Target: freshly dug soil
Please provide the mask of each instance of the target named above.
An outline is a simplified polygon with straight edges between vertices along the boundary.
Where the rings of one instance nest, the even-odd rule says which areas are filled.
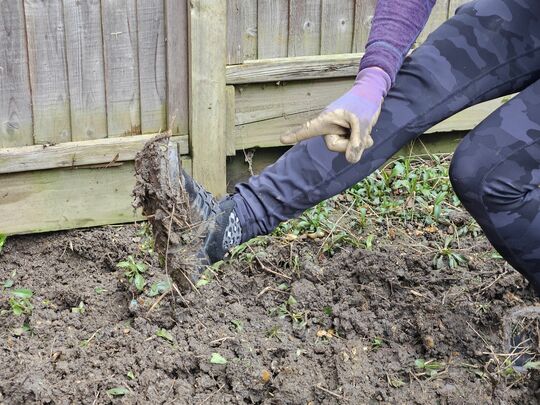
[[[245,255],[222,266],[207,285],[191,290],[150,297],[137,293],[116,264],[131,254],[151,266],[145,274],[148,284],[166,278],[155,256],[142,255],[138,246],[144,242],[139,225],[132,225],[9,238],[0,257],[0,283],[9,280],[0,298],[0,404],[97,404],[110,403],[241,404],[373,404],[377,403],[502,404],[538,404],[539,371],[507,368],[504,354],[511,350],[503,338],[506,330],[516,329],[504,323],[513,310],[538,303],[519,274],[491,256],[492,249],[483,238],[461,240],[469,260],[468,267],[433,269],[433,253],[399,241],[373,247],[373,251],[349,248],[330,258],[319,255],[320,241],[264,239],[246,249]],[[31,315],[14,316],[7,297],[15,287],[33,290]],[[108,389],[123,387],[125,394],[116,396]]]

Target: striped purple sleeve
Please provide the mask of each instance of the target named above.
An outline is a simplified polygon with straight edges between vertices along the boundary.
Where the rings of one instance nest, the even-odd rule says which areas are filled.
[[[436,0],[378,0],[366,48],[365,54],[360,63],[360,70],[369,67],[378,67],[383,69],[390,77],[393,83],[407,53],[425,25],[435,4]]]

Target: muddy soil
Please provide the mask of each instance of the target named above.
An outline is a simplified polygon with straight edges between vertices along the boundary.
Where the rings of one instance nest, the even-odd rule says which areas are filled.
[[[460,241],[469,260],[467,267],[433,269],[433,252],[420,248],[398,233],[393,242],[382,242],[371,250],[348,248],[332,257],[320,256],[320,241],[264,239],[246,249],[243,254],[220,267],[209,283],[198,289],[152,296],[137,293],[116,264],[131,254],[150,265],[145,275],[148,285],[166,278],[155,256],[141,255],[140,224],[9,238],[0,257],[0,282],[5,283],[0,300],[0,404],[103,404],[107,403],[244,404],[433,404],[538,404],[540,375],[538,371],[507,367],[505,354],[511,351],[504,338],[510,314],[516,309],[539,304],[522,278],[501,260],[492,257],[492,249],[483,237]],[[15,316],[8,300],[13,288],[32,289],[32,314]]]

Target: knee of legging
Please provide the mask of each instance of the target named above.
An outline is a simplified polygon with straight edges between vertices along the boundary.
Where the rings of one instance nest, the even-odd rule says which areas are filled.
[[[449,178],[455,193],[463,203],[475,196],[480,197],[479,193],[481,192],[481,180],[479,162],[475,159],[471,159],[469,152],[471,145],[463,145],[464,140],[453,154],[449,169]]]

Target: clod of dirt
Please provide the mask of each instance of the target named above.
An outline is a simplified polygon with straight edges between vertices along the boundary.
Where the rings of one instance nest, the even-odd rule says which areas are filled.
[[[198,273],[199,261],[196,256],[203,241],[201,221],[197,213],[190,209],[189,199],[181,179],[181,166],[177,146],[171,141],[169,135],[161,135],[148,142],[135,158],[136,183],[133,193],[135,199],[133,204],[135,208],[142,208],[143,213],[151,224],[155,240],[155,249],[161,257],[165,268],[172,280],[182,287],[187,288],[192,284],[191,278]]]

